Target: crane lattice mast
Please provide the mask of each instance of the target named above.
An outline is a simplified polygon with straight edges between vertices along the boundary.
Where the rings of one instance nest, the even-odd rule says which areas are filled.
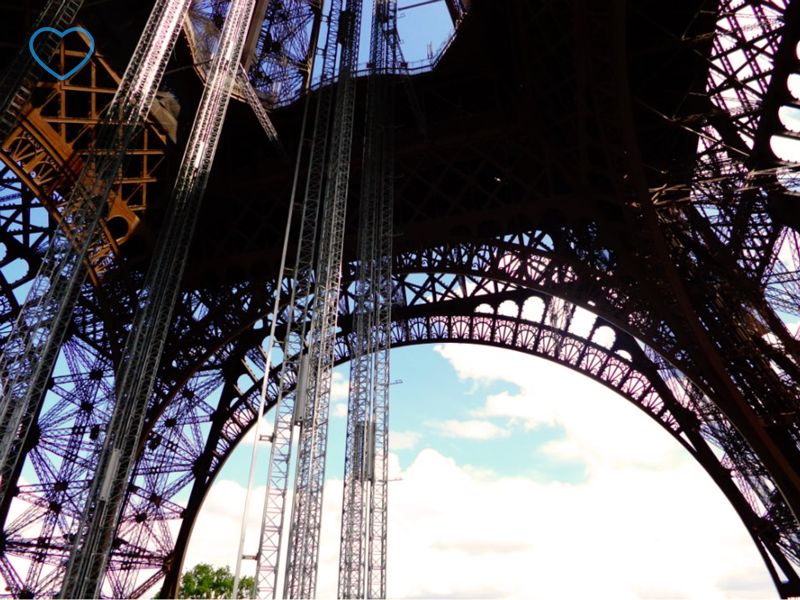
[[[300,434],[284,592],[284,597],[309,598],[316,596],[317,573],[328,426],[330,394],[342,267],[342,255],[351,158],[356,89],[354,74],[357,68],[359,39],[363,0],[348,0],[339,17],[337,38],[342,47],[332,133],[322,214],[322,227],[316,273],[317,278],[314,293],[314,306],[309,337],[308,400],[306,415]]]
[[[392,0],[374,0],[370,58],[371,69],[368,93],[359,223],[358,267],[349,395],[338,591],[339,598],[386,598],[389,356],[391,335],[393,196],[393,87],[389,76],[394,72],[399,51],[396,29],[396,2]]]
[[[94,144],[62,213],[60,226],[56,231],[0,356],[0,371],[3,375],[0,411],[0,503],[5,504],[13,490],[8,482],[13,481],[21,468],[25,455],[22,450],[40,412],[53,369],[88,272],[87,265],[95,249],[104,243],[102,219],[114,197],[110,192],[119,174],[127,149],[148,114],[191,0],[159,0],[154,7],[116,93],[98,130]]]
[[[374,365],[374,393],[372,418],[375,425],[373,440],[373,476],[369,504],[370,517],[369,522],[367,574],[368,583],[367,598],[386,598],[387,541],[388,527],[389,394],[390,386],[391,311],[394,295],[392,272],[393,251],[394,191],[395,170],[394,165],[394,92],[387,72],[378,75],[381,93],[377,94],[375,123],[383,123],[377,127],[379,153],[382,161],[377,225],[379,233],[376,257],[377,264],[376,293],[377,297]],[[401,55],[397,27],[397,0],[385,0],[386,22],[383,33],[388,54],[387,69],[392,69],[398,64]]]
[[[235,0],[231,3],[174,187],[168,216],[143,288],[117,376],[115,408],[105,438],[98,469],[93,479],[65,576],[61,597],[98,597],[101,591],[103,578],[143,430],[146,413],[175,305],[179,296],[179,287],[187,260],[189,248],[232,89],[236,80],[243,46],[252,17],[255,0]]]
[[[276,597],[285,519],[294,426],[300,425],[299,444],[284,582],[284,596],[296,598],[311,597],[315,594],[327,436],[330,388],[342,261],[342,253],[354,118],[355,86],[352,76],[357,64],[362,1],[348,0],[346,8],[342,9],[342,0],[332,0],[330,9],[321,74],[323,85],[318,98],[292,288],[288,306],[286,334],[281,344],[284,359],[280,375],[267,485],[258,554],[254,598]],[[337,57],[340,45],[341,51],[337,75]],[[323,226],[317,239],[319,222]]]
[[[315,282],[315,263],[320,206],[322,202],[335,85],[331,85],[336,75],[337,41],[342,0],[332,0],[329,16],[321,72],[321,81],[329,83],[319,91],[311,140],[310,160],[300,220],[300,227],[291,290],[287,310],[286,328],[283,340],[276,342],[282,351],[283,357],[276,402],[266,493],[263,507],[253,598],[276,598],[281,554],[285,544],[283,534],[288,508],[286,501],[290,477],[294,427],[305,422],[305,408],[308,404],[308,372],[310,357],[306,340]],[[238,585],[239,564],[244,535],[243,531],[237,563],[236,589]],[[262,388],[262,403],[267,392]],[[278,315],[273,313],[273,326]],[[322,11],[321,0],[317,10]]]

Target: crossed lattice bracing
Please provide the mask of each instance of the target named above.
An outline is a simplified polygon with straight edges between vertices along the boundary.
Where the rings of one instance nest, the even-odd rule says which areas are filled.
[[[698,422],[684,414],[680,407],[689,407],[701,414],[700,409],[691,407],[687,392],[669,393],[669,387],[658,377],[656,364],[648,360],[635,343],[618,329],[614,344],[619,350],[614,351],[568,332],[560,334],[547,323],[554,319],[545,309],[547,298],[511,284],[490,283],[482,276],[409,275],[400,278],[397,286],[402,292],[410,312],[421,312],[423,316],[402,318],[393,325],[394,345],[462,340],[518,349],[559,361],[589,375],[621,393],[655,416],[683,443],[682,432]],[[197,465],[208,464],[208,480],[195,482],[195,489],[204,491],[225,454],[245,432],[255,413],[254,409],[259,383],[251,374],[258,371],[260,354],[252,353],[229,361],[228,365],[240,365],[227,379],[209,365],[196,375],[171,405],[151,435],[142,459],[136,497],[132,502],[120,537],[138,550],[138,566],[155,570],[173,549],[167,521],[180,519],[181,508],[168,500],[193,479]],[[728,477],[735,476],[740,488],[728,484],[727,492],[739,510],[751,510],[753,519],[760,517],[759,492],[748,486],[741,472],[724,470]],[[218,409],[202,400],[219,387],[223,388],[219,406],[228,406],[225,420],[219,420]],[[202,423],[214,423],[217,442],[213,448],[203,444]],[[337,361],[345,361],[349,355],[349,344],[345,336],[337,345]],[[792,548],[797,535],[786,531],[780,545]],[[501,305],[510,301],[515,309],[510,315],[497,314]],[[31,507],[29,516],[19,521],[31,523],[34,514],[42,514],[43,507]],[[589,340],[603,327],[611,328],[599,319],[591,329]],[[667,383],[674,387],[676,380],[674,370],[665,368]],[[449,306],[460,304],[455,316],[446,314]],[[243,390],[242,376],[251,377],[251,386]],[[715,414],[721,428],[730,427],[721,415]],[[478,254],[464,253],[463,260],[475,260]],[[133,563],[119,556],[119,568]],[[626,357],[625,352],[637,357],[638,367]],[[86,367],[80,368],[75,380],[85,377]],[[444,315],[431,315],[431,306],[437,307]],[[141,515],[147,516],[148,527],[141,528]],[[27,545],[20,535],[19,546],[23,550]],[[61,435],[69,439],[75,433],[64,431]],[[277,388],[274,380],[270,386],[273,395]],[[126,573],[122,568],[115,576],[124,577]],[[346,324],[347,315],[342,313],[340,320]],[[130,594],[131,588],[117,588]]]
[[[650,414],[699,460],[742,517],[783,595],[798,594],[797,453],[797,342],[780,318],[798,314],[798,247],[794,164],[774,154],[775,140],[797,137],[779,116],[795,103],[785,84],[797,65],[798,2],[697,2],[683,21],[683,8],[591,1],[479,2],[436,69],[417,85],[426,109],[430,144],[424,147],[410,127],[398,129],[396,240],[392,345],[460,341],[511,348],[560,362],[609,386]],[[220,264],[246,265],[266,236],[245,225],[216,219],[231,227],[223,232],[200,223],[198,255],[210,265],[190,264],[158,377],[107,580],[114,596],[135,596],[164,578],[167,594],[174,594],[192,523],[224,459],[253,422],[265,360],[259,350],[276,281],[269,267],[227,273],[221,282],[204,277]],[[94,466],[94,445],[110,416],[109,402],[125,324],[131,318],[121,290],[139,286],[150,235],[156,235],[157,177],[169,177],[170,118],[151,114],[131,167],[117,189],[120,220],[106,223],[114,243],[99,248],[92,283],[85,287],[34,433],[26,440],[27,468],[5,518],[0,569],[12,595],[48,595],[60,588],[60,572]],[[83,73],[61,84],[43,84],[7,146],[0,204],[1,258],[0,332],[5,336],[54,229],[79,158],[115,83],[112,58],[90,62]],[[251,179],[271,201],[241,203],[242,221],[279,222],[285,187],[279,174],[263,186],[261,171],[280,174],[280,167],[256,170],[241,156],[242,168],[228,160],[227,201],[254,194],[246,185]],[[341,292],[335,362],[347,361],[352,347],[355,266],[348,263]],[[268,101],[271,61],[266,31],[282,31],[268,18],[251,71],[254,88]],[[297,37],[296,64],[285,80],[299,82],[309,46]],[[312,39],[315,5],[308,2],[296,16],[307,24],[303,40]],[[464,45],[484,21],[486,45],[471,55]],[[572,323],[583,308],[599,315],[587,331],[577,332]],[[196,5],[219,28],[226,3]],[[277,395],[277,370],[267,379],[270,403]],[[220,194],[212,173],[210,207]],[[286,99],[286,129],[291,130],[292,104]],[[458,95],[458,79],[469,82],[470,93]],[[288,298],[289,279],[279,282]],[[59,52],[81,51],[66,44]]]
[[[393,87],[388,75],[398,69],[397,5],[392,1],[376,0],[373,4],[370,51],[371,74],[368,90],[359,219],[358,258],[358,274],[355,286],[357,303],[354,308],[347,423],[338,591],[339,598],[386,598],[387,592],[389,407],[391,320],[391,310],[394,299],[391,272],[392,265],[394,142],[394,108]]]
[[[260,98],[272,107],[287,104],[298,99],[303,89],[311,82],[311,71],[318,38],[320,33],[323,8],[321,0],[283,0],[279,2],[265,2],[260,34],[254,47],[245,49],[251,53],[247,57],[248,77]],[[202,61],[202,56],[215,42],[221,24],[225,18],[230,0],[199,0],[193,4],[190,15],[191,25],[194,30],[193,53]]]

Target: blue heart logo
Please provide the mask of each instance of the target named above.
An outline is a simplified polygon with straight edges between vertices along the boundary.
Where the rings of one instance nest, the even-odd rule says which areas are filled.
[[[74,74],[86,64],[92,55],[95,45],[95,41],[90,33],[84,29],[79,27],[73,27],[62,32],[50,27],[43,27],[34,32],[29,42],[29,48],[34,59],[49,73],[59,80],[63,80]],[[43,32],[52,32],[62,38],[69,33],[74,31],[83,32],[89,39],[90,43],[90,47],[87,54],[79,64],[67,73],[63,75],[58,74],[46,65],[44,61],[37,55],[33,45],[36,37]]]

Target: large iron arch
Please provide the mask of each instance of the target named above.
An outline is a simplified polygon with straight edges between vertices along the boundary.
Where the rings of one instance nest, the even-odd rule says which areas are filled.
[[[493,313],[443,314],[441,303],[438,310],[418,311],[427,313],[395,320],[393,324],[393,346],[398,347],[441,342],[471,343],[515,350],[560,364],[589,377],[615,391],[652,417],[694,456],[729,500],[751,535],[777,587],[782,594],[790,593],[800,581],[796,573],[797,555],[797,530],[782,540],[775,538],[777,532],[747,499],[750,490],[743,490],[728,464],[714,453],[699,426],[700,416],[694,412],[700,408],[683,405],[689,398],[680,396],[679,389],[664,381],[665,375],[675,377],[674,369],[665,373],[631,337],[615,328],[616,340],[610,349],[590,341],[598,328],[609,325],[602,318],[596,318],[588,336],[584,337],[546,325],[546,310],[539,322]],[[261,379],[254,379],[248,390],[236,390],[235,384],[227,387],[238,398],[230,403],[228,420],[219,425],[218,449],[207,446],[205,452],[212,457],[206,480],[196,479],[176,543],[176,551],[185,551],[193,525],[206,494],[233,447],[240,441],[252,424],[253,407],[261,388]],[[161,594],[175,594],[183,556],[175,555]],[[526,296],[515,290],[478,296],[484,305],[492,303],[496,306],[511,299],[518,301]],[[337,343],[337,365],[347,361],[350,354],[350,335],[343,333]],[[278,365],[272,370],[268,386],[271,407],[277,388],[276,377],[280,369]],[[632,351],[630,360],[618,350]],[[527,298],[538,298],[536,293],[528,293]],[[213,440],[213,431],[207,439]]]
[[[573,280],[559,281],[556,268],[524,269],[502,256],[526,257],[526,247],[505,243],[499,249],[488,244],[434,249],[414,257],[402,254],[397,260],[398,303],[393,324],[393,340],[395,347],[432,342],[461,341],[511,348],[555,361],[607,385],[650,414],[696,457],[732,503],[748,529],[781,593],[794,589],[799,582],[793,565],[799,559],[797,525],[789,520],[767,472],[712,402],[655,352],[643,349],[610,312],[596,319],[592,331],[606,325],[615,331],[615,346],[604,348],[568,331],[558,332],[546,324],[546,315],[559,295],[599,313],[603,309],[591,303],[603,293],[589,295]],[[260,388],[259,368],[263,373],[263,357],[257,349],[265,334],[263,300],[271,294],[262,287],[258,299],[249,295],[245,302],[238,289],[237,327],[231,330],[230,312],[225,328],[213,323],[200,327],[207,345],[210,328],[219,333],[211,362],[196,350],[188,336],[184,364],[166,365],[161,378],[163,405],[158,409],[140,457],[109,578],[116,596],[134,596],[164,577],[164,593],[174,595],[188,538],[202,501],[226,456],[252,423],[255,391]],[[36,558],[33,541],[23,530],[38,516],[50,514],[48,561],[66,546],[55,535],[67,503],[61,503],[55,516],[46,488],[58,488],[58,479],[21,490],[31,507],[7,528],[7,554]],[[531,298],[539,298],[547,308],[538,323],[497,313],[497,307],[510,300],[520,307]],[[341,333],[336,348],[338,363],[348,360],[351,298],[345,286],[340,308]],[[70,380],[75,389],[88,378],[80,374],[103,371],[95,386],[109,393],[110,362],[76,366]],[[60,436],[74,439],[75,427],[87,435],[103,421],[103,411],[73,419],[73,428]],[[49,448],[57,446],[59,418],[67,416],[62,412],[45,415],[40,426],[50,427]],[[20,582],[26,589],[57,584],[56,570],[46,573],[39,565],[36,581]],[[192,491],[187,505],[174,501],[174,496],[191,483]],[[200,321],[211,321],[227,312],[208,307]],[[173,541],[167,523],[178,519],[181,523],[177,539]],[[223,390],[215,407],[206,398],[221,384]],[[709,448],[709,441],[729,452],[721,459]],[[479,305],[495,306],[493,314],[475,312]],[[44,447],[31,454],[42,463]],[[196,365],[189,376],[185,372],[187,362]],[[190,313],[197,308],[187,297]],[[532,283],[529,273],[542,275]],[[182,371],[181,380],[168,374]],[[80,467],[88,471],[92,465],[83,463]],[[151,575],[142,582],[142,571]],[[72,509],[81,503],[75,497]]]

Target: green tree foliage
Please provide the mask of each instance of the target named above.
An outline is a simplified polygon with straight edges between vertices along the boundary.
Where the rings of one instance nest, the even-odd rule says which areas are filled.
[[[228,566],[215,569],[209,564],[198,564],[191,570],[183,574],[178,598],[216,599],[221,598],[232,598],[234,577]],[[254,583],[253,577],[243,577],[240,582],[238,598],[250,598]]]

